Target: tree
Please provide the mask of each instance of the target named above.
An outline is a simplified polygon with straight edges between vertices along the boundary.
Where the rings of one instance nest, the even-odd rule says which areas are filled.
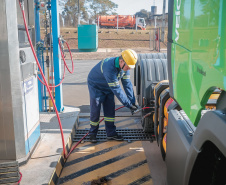
[[[78,12],[79,14],[80,12],[80,16],[83,20],[88,21],[88,14],[85,7],[85,0],[79,0],[79,12],[78,11],[78,0],[66,0],[63,6],[64,6],[63,13],[62,11],[62,16],[64,19],[64,25],[68,27],[72,26],[75,27],[77,26],[78,22]]]
[[[146,11],[148,10],[142,9],[140,11],[135,13],[135,16],[138,17],[144,18],[146,23],[148,23],[148,20],[150,12]]]
[[[79,0],[79,6],[80,12],[79,10],[81,20],[87,22],[89,21],[90,24],[95,20],[97,15],[103,15],[116,14],[116,12],[115,12],[118,7],[118,5],[114,3],[110,0]],[[63,8],[62,16],[64,20],[64,25],[67,26],[73,26],[73,27],[77,26],[78,20],[78,0],[64,0],[66,1],[60,0],[60,6],[64,7]]]
[[[138,12],[136,12],[135,16],[143,18],[145,18],[145,19],[149,17],[149,12],[147,10],[143,9]]]
[[[109,15],[116,14],[116,10],[118,7],[119,6],[110,0],[87,0],[87,7],[89,11],[90,20],[95,20],[98,14],[99,15]]]

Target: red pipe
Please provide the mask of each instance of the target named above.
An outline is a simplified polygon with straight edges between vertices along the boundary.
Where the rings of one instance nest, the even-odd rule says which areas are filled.
[[[122,106],[120,107],[114,110],[116,111],[126,106]],[[103,118],[98,122],[100,123],[105,119]]]
[[[76,144],[70,151],[66,157],[66,160],[68,158],[71,153],[78,145],[89,133],[89,132],[84,136],[82,136],[84,137],[80,139]],[[122,106],[116,109],[114,110],[116,111],[126,106]],[[144,109],[148,109],[152,107],[143,107],[145,108],[141,108]],[[103,118],[98,122],[100,123],[105,119]],[[152,136],[153,136],[153,135],[152,134]]]
[[[63,59],[65,65],[68,71],[72,74],[74,71],[74,65],[71,52],[70,48],[67,42],[65,42],[68,48],[70,55],[72,63],[72,70],[71,72],[67,65],[63,54],[60,42],[60,39],[58,39],[59,44],[60,48],[61,55]]]
[[[89,132],[84,136],[82,136],[84,137],[80,139],[76,144],[70,151],[66,157],[66,160],[68,158],[71,153],[78,145],[89,133]]]
[[[71,72],[67,65],[65,60],[64,57],[61,46],[60,39],[59,40],[59,45],[61,53],[62,59],[63,57],[64,65],[64,72],[63,77],[61,81],[58,85],[52,86],[48,86],[51,88],[55,88],[62,84],[63,81],[65,77],[65,65],[66,67],[68,71],[68,72],[72,74],[74,71],[74,64],[70,48],[67,42],[65,42],[68,48],[70,54],[72,65],[72,70]],[[38,79],[42,84],[46,86],[46,85],[38,76]]]
[[[33,46],[32,43],[29,33],[27,26],[25,15],[24,11],[21,5],[20,0],[18,0],[19,2],[20,7],[22,12],[24,23],[25,28],[29,42],[34,56],[39,69],[45,84],[47,84],[46,86],[48,91],[54,107],[56,113],[60,128],[61,136],[62,138],[63,152],[65,158],[66,156],[65,141],[64,140],[62,126],[58,111],[57,112],[57,108],[54,100],[50,89],[43,73],[42,69],[40,65],[37,57]]]
[[[114,110],[116,111],[126,106],[122,106],[116,109]],[[153,107],[143,107],[145,108],[141,108],[144,109],[149,109]],[[103,118],[98,122],[100,123],[105,119]]]
[[[141,109],[145,110],[143,109],[149,109],[153,107],[144,107]]]
[[[17,185],[21,182],[22,178],[22,173],[20,172],[19,171],[20,177],[19,181],[14,185]]]
[[[89,133],[89,132],[84,136],[82,136],[84,137],[80,139],[76,144],[70,151],[66,157],[66,160],[68,158],[71,153],[78,145]],[[122,106],[116,109],[114,110],[116,111],[126,106]],[[149,109],[152,107],[143,107],[145,108],[141,108],[144,109]],[[98,122],[100,123],[105,119],[103,118]],[[152,134],[152,136],[153,136],[153,135]]]
[[[64,64],[64,72],[63,77],[61,81],[58,85],[54,86],[48,86],[51,88],[55,88],[62,84],[63,81],[65,77],[65,68],[66,68]],[[46,84],[38,77],[40,76],[37,76],[39,81],[44,85],[46,86]]]

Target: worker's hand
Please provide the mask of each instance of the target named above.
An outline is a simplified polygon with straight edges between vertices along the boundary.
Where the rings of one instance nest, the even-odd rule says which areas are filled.
[[[138,109],[138,107],[134,105],[133,104],[130,108],[132,116]]]
[[[134,104],[131,105],[135,106],[138,110],[139,107],[134,103]]]

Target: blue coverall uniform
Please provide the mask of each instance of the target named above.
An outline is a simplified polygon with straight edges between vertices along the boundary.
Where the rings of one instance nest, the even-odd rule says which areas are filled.
[[[107,58],[101,61],[95,66],[93,68],[90,72],[88,76],[88,85],[90,97],[90,125],[91,127],[89,133],[90,135],[94,134],[96,135],[98,131],[99,125],[99,120],[100,114],[101,104],[103,104],[104,117],[107,136],[109,137],[117,135],[116,130],[116,126],[114,125],[115,119],[115,107],[114,94],[124,106],[130,108],[135,102],[135,98],[132,84],[130,80],[130,71],[124,71],[120,69],[119,62],[119,57],[114,57],[112,58]],[[122,89],[119,83],[120,78],[121,79],[125,93]]]

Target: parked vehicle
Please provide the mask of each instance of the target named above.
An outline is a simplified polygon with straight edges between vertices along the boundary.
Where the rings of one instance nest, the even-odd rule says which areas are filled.
[[[140,106],[149,106],[153,109],[143,111],[142,116],[147,115],[142,123],[144,130],[155,134],[157,142],[160,148],[163,160],[166,160],[167,172],[167,183],[170,185],[196,185],[205,184],[222,185],[226,184],[226,178],[225,174],[226,164],[226,83],[225,41],[226,29],[225,23],[226,9],[226,2],[222,0],[219,1],[205,0],[197,4],[196,1],[176,0],[169,0],[169,8],[168,12],[169,18],[167,54],[167,62],[163,54],[141,54],[135,70],[135,83],[137,90],[137,99]]]
[[[146,25],[145,23],[145,19],[143,18],[138,18],[140,17],[135,18],[135,16],[133,15],[105,15],[103,16],[98,16],[96,22],[97,24],[98,22],[98,17],[99,19],[99,24],[100,28],[117,28],[117,20],[118,22],[118,27],[121,28],[126,28],[135,29],[136,27],[136,21],[137,19],[137,28],[143,30],[145,30]]]

